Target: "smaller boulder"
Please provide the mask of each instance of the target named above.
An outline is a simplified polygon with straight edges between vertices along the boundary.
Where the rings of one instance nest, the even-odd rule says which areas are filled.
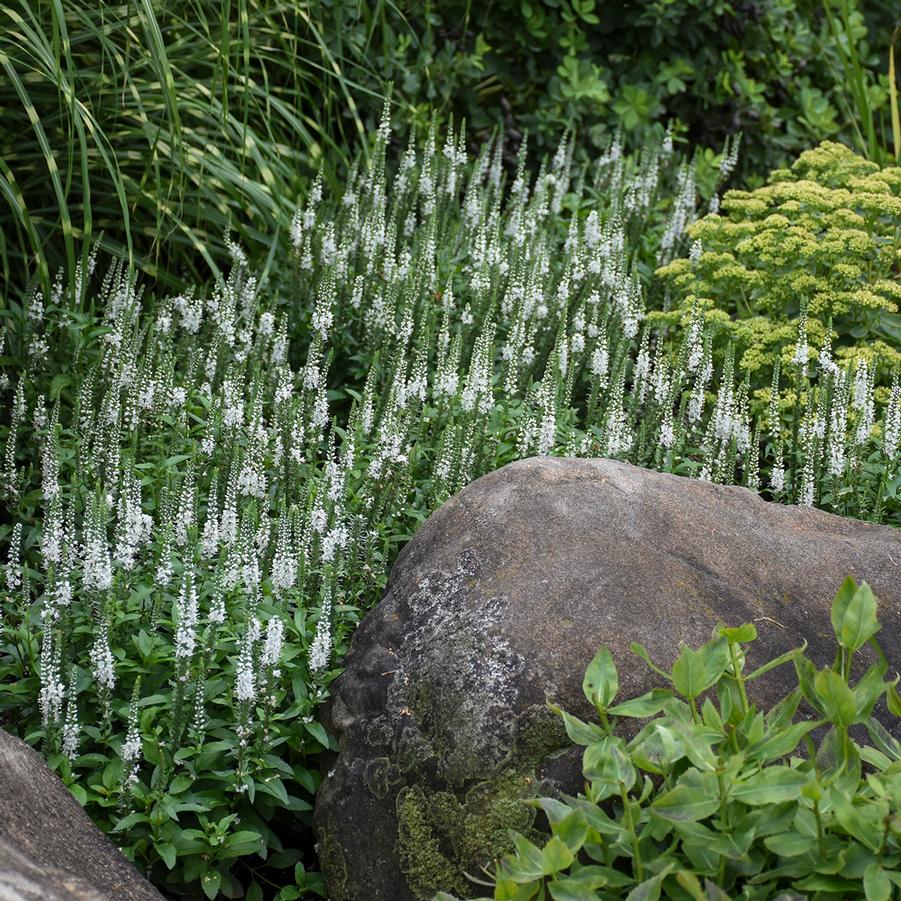
[[[39,755],[25,743],[0,729],[0,898],[22,901],[161,901],[163,896],[137,871],[129,860],[96,828],[80,805]]]

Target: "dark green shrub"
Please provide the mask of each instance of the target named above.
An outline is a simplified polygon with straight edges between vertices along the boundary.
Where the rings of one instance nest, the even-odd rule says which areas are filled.
[[[687,126],[689,139],[697,146],[720,146],[725,136],[742,131],[746,136],[743,172],[763,172],[825,137],[854,138],[856,110],[848,94],[842,60],[820,0],[687,0],[643,2],[579,0],[501,0],[478,6],[459,1],[432,5],[408,4],[408,11],[422,44],[399,43],[383,64],[383,72],[395,79],[400,97],[424,113],[427,103],[438,103],[462,116],[476,129],[490,129],[501,116],[519,132],[526,131],[547,151],[562,129],[576,127],[587,144],[601,145],[617,127],[639,135],[653,124],[678,119]],[[885,73],[894,14],[888,6],[848,0],[848,21],[858,60],[873,73],[872,107],[887,114],[886,76],[875,85],[875,73]],[[428,94],[418,73],[428,72]]]

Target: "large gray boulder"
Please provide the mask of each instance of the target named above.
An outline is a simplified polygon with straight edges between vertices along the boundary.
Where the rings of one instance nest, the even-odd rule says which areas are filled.
[[[708,639],[718,619],[732,626],[753,620],[760,636],[749,652],[749,669],[807,640],[817,665],[831,664],[835,651],[829,617],[832,599],[846,575],[870,582],[880,602],[881,641],[890,661],[901,663],[901,532],[812,510],[767,503],[751,492],[658,473],[607,460],[530,459],[506,467],[474,482],[432,515],[401,554],[392,571],[386,596],[364,619],[353,638],[345,673],[336,681],[331,716],[342,750],[320,790],[315,811],[320,857],[332,901],[406,901],[431,897],[437,888],[472,895],[472,877],[508,843],[508,828],[528,831],[534,812],[522,797],[581,787],[579,755],[546,705],[546,696],[573,713],[592,718],[580,688],[584,669],[600,646],[609,646],[620,671],[620,700],[636,696],[661,682],[628,648],[633,640],[644,642],[654,659],[669,666],[683,641],[695,647]],[[768,706],[795,685],[792,666],[756,681],[752,700]]]
[[[162,897],[138,872],[131,863],[93,824],[80,805],[39,755],[22,741],[0,730],[0,900],[5,901],[134,901],[161,901]]]

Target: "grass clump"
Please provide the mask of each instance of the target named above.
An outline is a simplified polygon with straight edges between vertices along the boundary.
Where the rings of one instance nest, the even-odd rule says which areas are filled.
[[[494,900],[613,898],[748,899],[803,896],[884,899],[895,897],[901,882],[901,745],[873,715],[874,706],[884,697],[891,717],[901,717],[897,680],[884,681],[889,666],[877,643],[876,601],[868,585],[847,579],[832,604],[832,622],[838,646],[835,666],[818,671],[804,653],[805,644],[745,674],[745,646],[756,638],[755,626],[716,627],[712,640],[699,649],[683,648],[669,673],[654,666],[671,686],[617,704],[618,674],[609,651],[602,649],[588,667],[583,686],[588,701],[598,710],[600,725],[584,722],[560,710],[573,743],[584,746],[585,791],[574,798],[543,798],[536,802],[547,816],[551,835],[541,847],[516,834],[513,851],[502,859],[494,872]],[[747,687],[762,674],[790,662],[795,666],[799,685],[766,713],[749,701]],[[851,683],[852,655],[867,643],[876,648],[879,658],[855,684]],[[614,732],[619,717],[649,720],[628,743]],[[870,742],[860,743],[848,734],[852,725],[866,730]],[[809,734],[820,726],[827,731],[816,748]],[[812,716],[794,721],[802,701]],[[637,643],[632,649],[645,660],[648,653]]]

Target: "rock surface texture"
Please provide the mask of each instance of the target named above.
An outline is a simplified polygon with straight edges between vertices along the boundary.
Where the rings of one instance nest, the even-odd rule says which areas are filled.
[[[20,740],[0,730],[0,899],[22,901],[161,901],[162,897],[107,838],[95,827],[79,804],[37,753]]]
[[[748,653],[748,670],[807,639],[810,655],[820,667],[833,663],[830,603],[846,575],[870,582],[880,602],[881,642],[890,662],[901,666],[901,532],[808,509],[770,504],[742,488],[722,487],[603,460],[533,459],[515,463],[476,481],[432,515],[402,553],[392,571],[386,596],[355,632],[345,672],[335,684],[332,720],[342,750],[317,799],[316,816],[320,855],[332,901],[401,901],[430,898],[437,888],[472,895],[465,873],[476,876],[506,842],[509,828],[528,831],[534,813],[520,798],[559,789],[576,792],[581,786],[579,749],[572,749],[557,718],[547,710],[546,697],[573,713],[592,718],[580,689],[584,669],[600,646],[608,645],[620,671],[620,701],[639,695],[661,682],[628,648],[640,640],[657,662],[669,666],[683,642],[696,646],[707,640],[718,619],[732,626],[753,620],[760,636]],[[766,707],[795,685],[792,666],[760,678],[751,699]]]

